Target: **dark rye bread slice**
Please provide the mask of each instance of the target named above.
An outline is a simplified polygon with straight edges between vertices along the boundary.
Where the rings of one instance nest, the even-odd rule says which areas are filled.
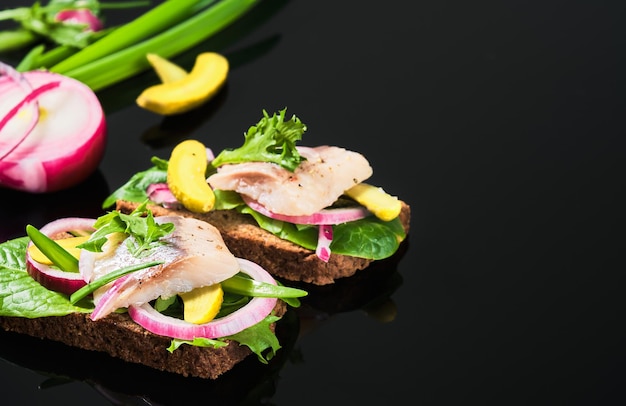
[[[8,317],[0,317],[0,326],[7,331],[23,334],[38,338],[57,341],[73,347],[94,351],[100,351],[125,361],[144,365],[161,371],[165,371],[189,377],[216,379],[252,353],[249,347],[230,340],[228,345],[217,349],[212,348],[183,345],[171,353],[166,349],[170,346],[171,338],[153,334],[137,324],[125,313],[113,313],[102,319],[93,322],[86,313],[76,313],[64,316],[36,318]],[[286,311],[286,304],[279,299],[273,313],[281,317]],[[271,324],[271,329],[275,331],[275,324]]]
[[[210,223],[218,228],[226,244],[235,256],[245,258],[258,264],[274,276],[287,280],[322,285],[332,284],[338,279],[351,276],[370,265],[374,260],[352,257],[344,255],[332,254],[328,262],[324,262],[317,257],[314,251],[306,249],[290,242],[279,238],[257,226],[255,221],[251,216],[239,213],[233,210],[218,210],[200,214],[183,209],[169,209],[156,205],[148,205],[154,216],[173,215],[178,215],[197,218]],[[410,227],[410,207],[407,203],[402,201],[400,220],[407,234]],[[124,213],[131,213],[139,204],[118,199],[116,203],[116,209]]]

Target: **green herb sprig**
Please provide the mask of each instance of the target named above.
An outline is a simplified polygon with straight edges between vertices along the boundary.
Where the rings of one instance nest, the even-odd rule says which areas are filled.
[[[133,238],[126,238],[126,243],[130,253],[137,257],[161,244],[160,239],[174,230],[174,223],[168,223],[158,224],[154,219],[153,215],[147,208],[148,199],[129,214],[125,214],[118,211],[112,211],[98,218],[93,226],[97,229],[86,242],[77,247],[95,252],[101,252],[104,245],[108,240],[107,236],[113,233],[122,233]]]

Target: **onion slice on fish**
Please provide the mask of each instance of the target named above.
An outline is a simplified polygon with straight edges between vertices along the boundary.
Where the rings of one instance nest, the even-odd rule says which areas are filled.
[[[203,324],[193,324],[180,319],[164,315],[155,310],[150,304],[134,305],[129,306],[128,313],[135,322],[154,334],[185,340],[191,340],[202,337],[211,339],[224,337],[235,334],[258,323],[271,313],[276,304],[277,298],[253,297],[248,304],[224,317],[218,318]],[[276,285],[276,282],[271,275],[261,267],[255,263],[241,258],[237,258],[242,271],[255,280]]]
[[[66,272],[50,266],[38,262],[33,259],[27,248],[26,255],[26,268],[29,275],[47,289],[67,294],[71,294],[87,284],[80,273],[70,272]],[[96,219],[72,217],[55,220],[43,226],[39,231],[51,238],[59,234],[72,231],[82,231],[93,232]],[[32,241],[28,243],[28,247],[33,245]]]
[[[372,214],[364,207],[359,206],[355,207],[338,208],[330,209],[324,209],[310,215],[302,215],[294,216],[275,213],[268,210],[262,205],[256,201],[242,194],[243,201],[252,209],[270,218],[295,224],[318,225],[334,225],[362,219]]]

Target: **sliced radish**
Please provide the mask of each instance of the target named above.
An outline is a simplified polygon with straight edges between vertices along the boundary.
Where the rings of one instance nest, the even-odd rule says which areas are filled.
[[[219,338],[235,334],[262,321],[275,307],[277,299],[273,298],[266,298],[256,297],[251,299],[248,304],[227,316],[216,319],[204,324],[193,324],[177,318],[166,316],[158,312],[149,304],[133,305],[128,308],[129,315],[134,321],[146,329],[156,334],[164,336],[186,340],[191,340],[196,337],[213,338]],[[242,272],[256,280],[276,285],[276,281],[265,270],[255,263],[244,259],[238,258]]]
[[[83,181],[95,171],[102,159],[106,144],[106,127],[105,116],[98,98],[90,88],[77,80],[61,75],[45,71],[32,71],[18,74],[2,63],[0,71],[0,171],[0,186],[32,193],[52,192],[72,187]],[[31,89],[30,93],[26,91],[22,81],[27,81]],[[32,108],[35,101],[39,108]]]
[[[66,272],[38,262],[33,260],[27,248],[26,255],[26,268],[29,275],[47,289],[67,294],[71,294],[87,284],[80,273]],[[95,219],[73,217],[60,219],[47,224],[40,229],[42,233],[51,238],[58,234],[71,231],[81,231],[94,232]],[[34,243],[29,242],[28,248]]]

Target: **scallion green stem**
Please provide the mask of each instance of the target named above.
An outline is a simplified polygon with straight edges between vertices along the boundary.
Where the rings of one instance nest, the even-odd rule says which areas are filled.
[[[119,3],[104,2],[100,2],[100,9],[104,10],[105,9],[123,9],[136,7],[147,6],[151,5],[149,0],[139,0],[137,1],[130,1]]]
[[[33,62],[33,66],[28,69],[46,68],[53,65],[58,63],[79,51],[77,48],[65,45],[60,45],[49,50],[43,53]]]
[[[146,12],[134,20],[115,29],[107,35],[79,51],[70,57],[51,67],[51,71],[64,74],[92,62],[133,45],[172,26],[187,18],[192,14],[193,6],[197,4],[200,0],[169,0]]]
[[[299,289],[257,281],[243,276],[236,275],[221,282],[222,289],[228,292],[247,296],[260,297],[285,298],[296,298],[308,295],[306,291]]]
[[[0,51],[11,51],[15,50],[31,45],[36,42],[40,38],[35,34],[28,30],[20,29],[10,31],[4,31],[0,32]]]
[[[35,61],[39,59],[43,53],[45,46],[42,44],[40,44],[31,49],[16,67],[15,69],[19,72],[24,72],[31,69],[32,66],[36,63]]]
[[[162,264],[164,261],[152,261],[150,262],[142,263],[122,268],[107,274],[98,279],[93,282],[86,285],[74,292],[70,297],[70,303],[75,304],[99,288],[127,274],[143,269]]]
[[[78,260],[56,242],[31,225],[26,225],[26,231],[32,242],[50,261],[60,269],[66,272],[79,272]]]
[[[69,76],[86,84],[94,91],[102,89],[149,69],[150,65],[146,58],[146,54],[150,52],[156,52],[164,58],[170,58],[200,43],[233,22],[245,13],[260,0],[223,0],[218,3],[163,32],[151,38],[137,44],[101,58],[70,69],[60,69],[59,65],[53,66],[50,70]]]

